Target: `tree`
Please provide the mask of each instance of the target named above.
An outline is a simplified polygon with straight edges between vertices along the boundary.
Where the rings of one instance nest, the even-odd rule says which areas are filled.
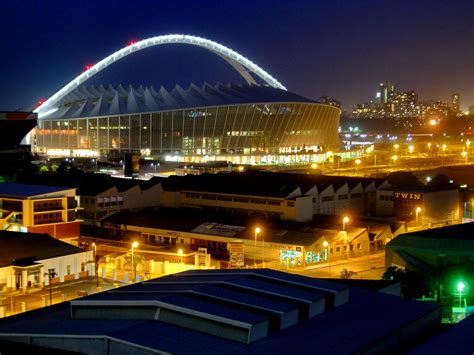
[[[139,265],[146,263],[147,259],[143,256],[139,254],[135,253],[134,253],[133,257],[133,261],[134,265],[132,267],[132,257],[131,253],[128,253],[125,258],[124,268],[129,268],[133,271],[137,269]]]
[[[398,171],[392,173],[387,176],[387,180],[393,187],[410,188],[419,188],[423,187],[423,185],[419,180],[412,172],[402,171]]]
[[[340,273],[340,278],[343,279],[350,279],[358,273],[351,270],[346,269],[342,269],[342,271]]]
[[[457,187],[454,185],[455,184],[450,182],[451,179],[447,176],[443,174],[436,174],[426,185],[429,189],[437,191],[438,190],[442,190],[451,189]]]

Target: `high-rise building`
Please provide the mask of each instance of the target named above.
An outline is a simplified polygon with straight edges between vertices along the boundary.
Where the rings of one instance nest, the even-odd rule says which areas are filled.
[[[460,112],[460,94],[458,93],[454,93],[452,96],[451,105],[452,112],[456,114]]]
[[[394,96],[395,92],[395,84],[392,82],[382,82],[384,83],[380,83],[380,102],[384,104],[386,103]]]

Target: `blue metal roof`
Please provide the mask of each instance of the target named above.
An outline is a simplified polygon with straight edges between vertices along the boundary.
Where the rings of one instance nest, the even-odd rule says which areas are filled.
[[[224,85],[219,83],[213,86],[206,83],[201,87],[191,84],[188,89],[184,89],[178,85],[170,92],[163,87],[156,91],[152,86],[146,87],[140,86],[135,88],[130,85],[126,89],[121,85],[114,87],[109,85],[106,89],[103,85],[78,88],[67,95],[60,101],[56,111],[40,119],[50,119],[73,118],[108,116],[123,114],[164,111],[216,106],[261,103],[265,104],[278,103],[317,103],[312,100],[288,91],[267,86],[240,84],[242,85],[232,84]],[[196,115],[202,114],[196,111]]]
[[[40,195],[62,191],[72,189],[65,187],[59,187],[38,185],[34,185],[17,183],[0,183],[0,196],[17,197],[25,198],[27,197]]]

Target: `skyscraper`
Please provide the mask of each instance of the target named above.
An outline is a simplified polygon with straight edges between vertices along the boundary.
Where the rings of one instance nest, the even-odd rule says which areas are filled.
[[[380,102],[383,104],[387,103],[390,99],[395,93],[395,84],[392,82],[382,82],[384,83],[380,83]]]
[[[460,112],[460,94],[458,93],[454,93],[452,96],[451,105],[452,112],[456,114]]]

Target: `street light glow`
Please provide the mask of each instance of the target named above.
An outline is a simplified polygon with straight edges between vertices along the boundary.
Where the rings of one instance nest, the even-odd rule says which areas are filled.
[[[412,153],[414,149],[414,147],[415,146],[411,145],[408,147],[409,152]]]
[[[361,164],[361,160],[360,159],[356,159],[355,162],[356,165],[360,165]]]
[[[330,245],[329,244],[327,241],[323,241],[323,247],[326,248]]]
[[[464,288],[465,288],[465,284],[462,282],[458,282],[457,287],[458,292],[461,292],[459,293],[463,292]]]
[[[137,248],[139,245],[140,244],[136,241],[135,240],[132,244],[132,248]]]

